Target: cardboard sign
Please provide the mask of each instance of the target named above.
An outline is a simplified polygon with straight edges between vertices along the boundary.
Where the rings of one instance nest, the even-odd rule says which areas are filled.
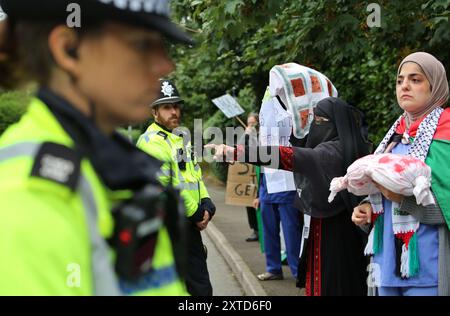
[[[231,95],[227,94],[212,100],[213,103],[224,113],[227,118],[231,118],[242,114],[245,112],[243,108],[240,105]]]
[[[226,190],[225,203],[229,205],[246,206],[252,206],[253,201],[257,196],[257,179],[256,175],[255,166],[248,164],[236,162],[232,165],[229,165],[228,172],[228,178]]]

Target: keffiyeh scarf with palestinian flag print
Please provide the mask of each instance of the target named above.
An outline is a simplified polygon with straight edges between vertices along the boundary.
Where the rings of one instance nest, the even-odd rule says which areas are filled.
[[[432,169],[432,179],[431,188],[442,211],[447,224],[450,229],[450,184],[448,180],[450,176],[450,108],[445,110],[438,107],[422,119],[413,123],[407,131],[404,114],[395,122],[378,147],[374,154],[384,153],[394,133],[404,135],[404,140],[412,142],[407,154],[423,161]],[[415,276],[419,273],[419,250],[417,246],[417,231],[420,225],[416,218],[406,213],[400,212],[400,204],[392,202],[392,216],[393,230],[396,240],[397,265],[396,272],[402,278],[409,278]],[[372,218],[373,227],[365,251],[365,255],[372,255],[377,253],[381,250],[382,246],[384,219],[384,213],[381,194],[370,195],[370,200],[373,209]]]

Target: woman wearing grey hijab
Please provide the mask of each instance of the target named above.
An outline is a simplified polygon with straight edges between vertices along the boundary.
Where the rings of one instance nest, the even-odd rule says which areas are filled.
[[[450,176],[450,108],[448,108],[449,90],[445,69],[441,62],[428,53],[418,52],[407,56],[401,63],[398,70],[396,89],[397,100],[400,107],[404,112],[393,125],[374,154],[389,153],[412,156],[423,161],[432,169],[431,188],[436,201],[435,205],[425,207],[417,205],[414,197],[407,197],[396,194],[378,184],[381,194],[370,196],[370,201],[355,208],[351,219],[358,225],[364,225],[370,222],[373,226],[365,252],[373,257],[373,272],[372,285],[376,286],[380,296],[450,295],[450,249],[449,238],[450,216],[450,184],[448,180]]]

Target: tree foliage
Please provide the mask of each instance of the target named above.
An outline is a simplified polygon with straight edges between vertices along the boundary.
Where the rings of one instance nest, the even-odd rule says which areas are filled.
[[[18,121],[23,114],[26,110],[30,97],[29,92],[17,91],[12,91],[10,92],[0,93],[0,135],[12,124]]]
[[[219,114],[213,115],[217,110],[210,100],[235,89],[236,95],[246,109],[258,109],[268,80],[268,72],[274,65],[289,62],[295,62],[320,70],[332,80],[342,98],[366,112],[372,140],[378,142],[400,111],[395,99],[395,78],[399,61],[413,51],[426,51],[433,54],[444,63],[448,72],[450,65],[450,25],[449,20],[450,0],[420,1],[377,1],[381,8],[381,27],[368,27],[367,18],[372,12],[367,11],[368,1],[338,0],[334,1],[280,0],[173,0],[173,10],[175,17],[183,27],[192,31],[198,45],[193,48],[174,46],[171,52],[177,63],[177,69],[174,75],[178,88],[184,94],[189,111],[185,111],[185,124],[191,127],[193,118],[202,118],[223,127],[237,123]]]

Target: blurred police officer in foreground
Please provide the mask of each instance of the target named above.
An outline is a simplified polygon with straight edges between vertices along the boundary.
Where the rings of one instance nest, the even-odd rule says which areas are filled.
[[[200,231],[206,228],[216,209],[210,198],[202,179],[202,173],[192,148],[191,144],[181,130],[177,130],[180,124],[181,112],[183,102],[174,84],[168,80],[162,78],[159,98],[151,106],[155,122],[150,125],[145,133],[140,137],[137,146],[160,160],[165,162],[161,169],[159,179],[165,186],[172,180],[174,185],[180,188],[189,222],[188,229],[189,234],[186,282],[187,288],[190,294],[196,296],[212,296],[212,290],[206,261],[207,253],[202,241]]]
[[[0,226],[0,295],[117,295],[124,294],[179,295],[187,294],[181,277],[183,255],[172,249],[184,239],[179,231],[182,221],[178,215],[176,199],[177,195],[171,188],[163,188],[155,178],[161,164],[135,147],[114,131],[118,126],[144,122],[151,114],[148,105],[158,97],[160,87],[157,79],[168,74],[175,68],[164,48],[164,38],[191,45],[191,39],[169,20],[168,0],[121,1],[114,0],[0,0],[0,5],[8,16],[6,20],[7,29],[1,46],[1,83],[11,86],[30,80],[37,81],[39,89],[19,123],[9,127],[0,139]],[[82,27],[69,28],[66,24],[68,15],[77,11],[73,4],[78,4]]]

